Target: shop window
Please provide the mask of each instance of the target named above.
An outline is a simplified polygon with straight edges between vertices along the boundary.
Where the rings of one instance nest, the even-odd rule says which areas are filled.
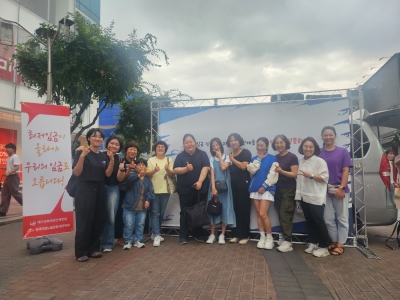
[[[3,44],[8,45],[12,45],[13,39],[13,25],[8,23],[2,22],[1,21],[0,36],[0,43]]]

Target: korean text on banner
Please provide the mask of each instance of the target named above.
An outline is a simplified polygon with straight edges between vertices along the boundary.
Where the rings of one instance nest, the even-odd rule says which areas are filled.
[[[72,171],[70,147],[70,112],[68,107],[62,106],[28,103],[21,103],[22,118],[21,122],[22,130],[22,151],[24,180],[23,181],[23,238],[30,238],[73,231],[74,227],[73,214],[73,200],[66,192],[65,188]]]

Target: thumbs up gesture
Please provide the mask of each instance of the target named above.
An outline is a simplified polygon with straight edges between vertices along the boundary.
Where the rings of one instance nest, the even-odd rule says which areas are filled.
[[[157,163],[155,166],[155,170],[157,173],[160,169],[160,168]]]
[[[188,171],[192,171],[193,169],[193,165],[188,162],[186,163],[186,167]]]

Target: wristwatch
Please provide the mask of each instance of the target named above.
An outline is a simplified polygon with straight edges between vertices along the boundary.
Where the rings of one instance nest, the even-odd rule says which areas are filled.
[[[345,186],[339,186],[340,189],[345,190]]]
[[[314,179],[314,174],[311,174],[312,175],[308,178],[313,179]]]

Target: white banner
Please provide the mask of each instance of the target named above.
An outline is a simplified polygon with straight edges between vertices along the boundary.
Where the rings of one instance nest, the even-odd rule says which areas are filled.
[[[225,153],[231,153],[230,149],[225,143],[228,135],[235,132],[240,134],[245,141],[244,147],[254,155],[256,151],[255,144],[258,137],[267,137],[271,143],[274,137],[279,134],[285,134],[291,142],[291,147],[290,151],[300,157],[298,150],[299,145],[306,136],[313,136],[322,148],[321,130],[325,126],[334,126],[337,132],[336,144],[349,149],[350,143],[349,112],[349,102],[347,98],[326,99],[269,103],[232,106],[194,107],[182,108],[169,108],[161,109],[159,115],[159,139],[165,141],[169,146],[167,156],[174,158],[179,152],[183,151],[183,136],[187,133],[193,134],[196,139],[198,148],[202,149],[210,156],[210,150],[209,141],[215,137],[219,137],[224,144]],[[179,226],[179,214],[180,210],[178,196],[174,194],[169,201],[165,215],[163,226]],[[294,232],[306,232],[304,215],[296,213],[294,219]],[[272,205],[268,212],[274,231],[281,231],[277,213]],[[251,230],[258,230],[256,212],[253,205],[251,213]],[[270,144],[269,153],[276,155]]]
[[[21,103],[22,118],[21,122],[22,130],[23,176],[23,238],[29,238],[74,231],[73,213],[73,200],[67,193],[65,188],[72,173],[71,157],[70,114],[69,107],[31,103]]]

